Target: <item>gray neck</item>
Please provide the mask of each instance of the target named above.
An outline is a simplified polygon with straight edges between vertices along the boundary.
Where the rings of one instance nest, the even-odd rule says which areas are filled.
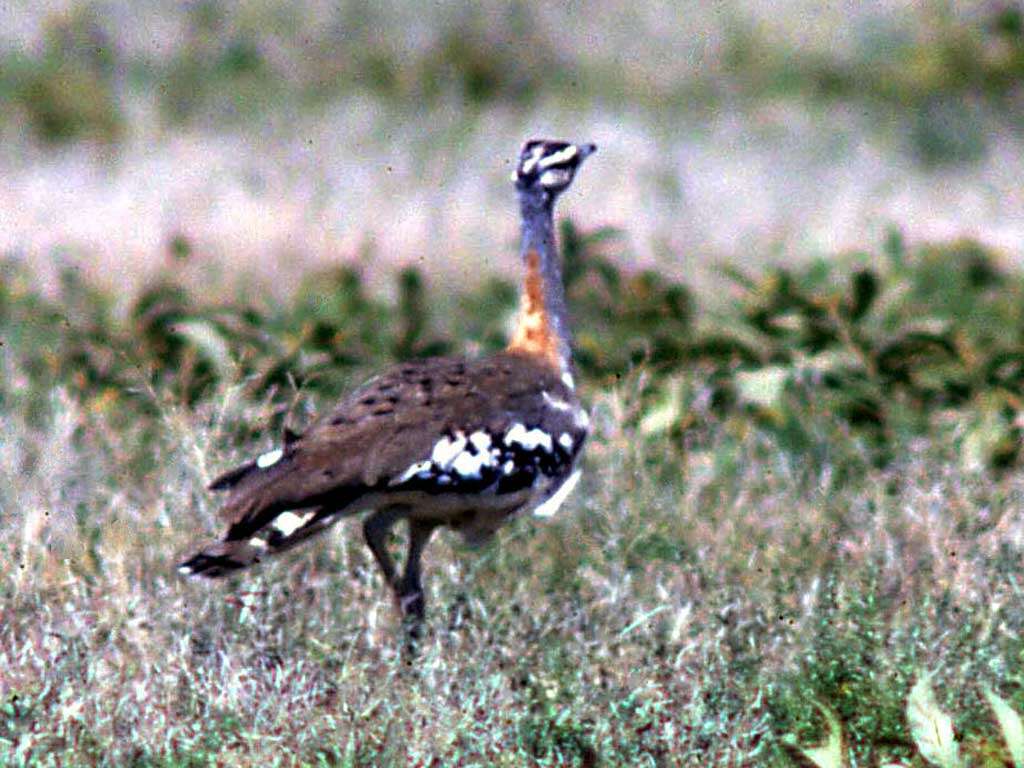
[[[532,193],[520,191],[520,204],[522,227],[521,257],[525,260],[528,253],[535,251],[539,257],[544,305],[551,328],[559,340],[559,355],[564,372],[572,373],[571,336],[560,261],[555,236],[553,218],[554,197],[546,192]]]

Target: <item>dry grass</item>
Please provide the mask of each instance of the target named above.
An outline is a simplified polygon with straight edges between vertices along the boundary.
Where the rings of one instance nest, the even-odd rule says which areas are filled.
[[[1020,703],[1021,606],[1018,575],[1024,527],[1018,514],[1023,485],[963,473],[941,446],[926,443],[889,470],[870,470],[841,484],[807,471],[753,433],[738,442],[723,434],[712,449],[675,458],[667,444],[645,443],[620,425],[631,398],[625,390],[591,393],[598,428],[581,490],[553,524],[519,520],[483,551],[466,551],[451,537],[440,537],[428,552],[430,633],[415,664],[403,659],[392,608],[353,523],[341,525],[328,540],[227,583],[182,582],[172,569],[177,557],[216,526],[203,478],[232,458],[214,450],[225,415],[266,416],[230,392],[195,413],[164,409],[164,438],[151,473],[127,477],[117,455],[130,442],[55,394],[50,422],[41,430],[11,420],[4,429],[0,591],[1,760],[9,765],[563,765],[792,765],[780,737],[794,731],[808,743],[821,727],[815,700],[836,709],[852,735],[852,753],[869,763],[913,752],[901,712],[917,670],[937,669],[941,701],[954,701],[967,734],[994,733],[975,685],[984,681]]]

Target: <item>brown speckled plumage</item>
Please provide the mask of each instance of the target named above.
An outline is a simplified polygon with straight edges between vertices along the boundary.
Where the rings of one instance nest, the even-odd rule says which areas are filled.
[[[525,283],[519,324],[506,351],[483,359],[438,358],[402,363],[362,385],[300,435],[288,432],[281,448],[219,476],[209,487],[228,494],[220,512],[229,526],[223,538],[182,564],[182,573],[220,576],[286,550],[320,532],[344,516],[372,509],[364,524],[365,537],[404,612],[420,619],[424,610],[419,568],[421,552],[434,529],[442,524],[460,531],[469,542],[484,541],[513,514],[559,504],[572,485],[563,486],[575,470],[587,435],[588,419],[574,391],[564,300],[551,227],[551,210],[555,197],[568,186],[581,160],[594,149],[560,142],[528,142],[522,152],[516,181],[523,213]],[[410,540],[404,575],[399,577],[384,544],[388,530],[399,519],[409,520]]]

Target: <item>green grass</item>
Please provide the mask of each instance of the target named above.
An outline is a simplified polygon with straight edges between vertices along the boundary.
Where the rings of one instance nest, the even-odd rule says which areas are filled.
[[[28,268],[9,262],[0,293],[0,413],[0,763],[12,765],[800,765],[799,748],[824,741],[828,726],[821,707],[836,715],[849,765],[926,765],[905,713],[911,690],[926,670],[970,764],[1011,764],[983,689],[988,684],[1017,711],[1024,711],[1024,614],[1019,573],[1024,535],[1016,452],[990,453],[971,425],[986,423],[1000,441],[1017,424],[1018,379],[976,361],[1020,354],[1024,278],[975,245],[960,243],[907,250],[894,233],[881,260],[855,255],[797,270],[735,275],[737,289],[730,303],[699,307],[685,286],[615,268],[613,234],[563,231],[584,388],[596,424],[581,488],[553,522],[520,519],[479,552],[441,535],[426,553],[430,615],[420,658],[412,665],[403,656],[397,619],[354,520],[340,525],[324,540],[224,583],[184,582],[173,570],[178,559],[219,528],[205,483],[215,472],[272,444],[284,422],[300,427],[349,382],[395,357],[498,346],[515,302],[512,287],[498,281],[443,299],[416,272],[401,272],[394,302],[372,296],[351,271],[315,279],[285,303],[258,306],[217,293],[194,295],[168,282],[120,302],[67,274],[57,297],[40,294]],[[867,398],[871,408],[843,410]]]
[[[647,438],[665,436],[676,451],[707,448],[718,435],[736,450],[751,429],[768,436],[815,471],[826,464],[843,473],[862,471],[865,464],[885,465],[923,436],[949,440],[965,469],[1005,470],[1018,462],[1020,429],[1017,416],[1024,394],[1024,275],[1008,267],[997,253],[969,240],[907,249],[898,231],[892,231],[879,254],[853,253],[753,275],[730,265],[722,270],[735,286],[728,301],[700,307],[688,285],[649,271],[634,272],[617,267],[620,233],[607,229],[581,233],[568,221],[561,226],[567,288],[577,329],[576,359],[582,375],[597,389],[629,383],[635,396],[621,418]],[[13,373],[0,383],[0,404],[37,419],[54,387],[64,387],[87,411],[107,414],[116,423],[154,431],[161,401],[197,406],[228,385],[240,384],[242,398],[267,405],[267,428],[304,425],[311,400],[334,397],[367,373],[394,359],[501,349],[517,310],[515,285],[494,277],[458,292],[436,290],[416,267],[398,271],[391,301],[370,292],[360,271],[347,266],[312,274],[290,300],[254,298],[242,291],[193,291],[165,276],[133,296],[116,297],[87,282],[74,267],[61,272],[56,295],[45,296],[33,287],[32,269],[13,258],[0,264],[0,321],[8,331],[8,361]],[[254,437],[250,419],[235,419],[230,434],[237,441]],[[140,442],[139,460],[147,461],[148,442]]]

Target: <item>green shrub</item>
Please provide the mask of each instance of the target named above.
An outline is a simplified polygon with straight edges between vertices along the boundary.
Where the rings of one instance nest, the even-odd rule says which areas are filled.
[[[35,135],[45,143],[56,144],[82,139],[111,143],[120,139],[124,130],[124,119],[114,83],[117,54],[114,41],[108,37],[91,10],[84,8],[63,16],[53,16],[47,26],[43,50],[37,58],[21,52],[7,52],[0,62],[0,96],[7,96],[14,107],[25,115]]]
[[[636,393],[628,419],[648,439],[666,438],[679,449],[698,449],[711,428],[725,425],[734,435],[756,429],[789,453],[842,469],[892,459],[916,436],[940,431],[956,446],[965,468],[1011,467],[1019,457],[1021,404],[1024,400],[1024,276],[1006,268],[992,252],[969,240],[906,251],[895,234],[881,257],[857,254],[751,275],[731,267],[724,271],[737,288],[735,302],[700,312],[688,286],[649,272],[624,272],[608,254],[617,246],[614,230],[580,233],[568,222],[562,226],[567,290],[576,329],[578,367],[587,386],[607,387],[628,382]],[[0,297],[0,319],[19,370],[32,379],[39,393],[59,383],[92,408],[148,411],[153,387],[193,407],[225,383],[243,380],[248,398],[277,401],[274,428],[281,427],[294,388],[319,397],[336,397],[360,375],[397,359],[501,348],[516,304],[516,287],[496,279],[443,300],[458,311],[435,312],[429,284],[415,268],[399,272],[394,304],[368,294],[359,272],[345,267],[310,276],[287,303],[211,302],[172,282],[157,282],[135,297],[123,322],[113,319],[112,298],[83,283],[74,270],[63,271],[58,297],[49,301],[30,288],[31,276],[24,266],[8,261]],[[3,403],[32,397],[10,388],[0,391]]]

